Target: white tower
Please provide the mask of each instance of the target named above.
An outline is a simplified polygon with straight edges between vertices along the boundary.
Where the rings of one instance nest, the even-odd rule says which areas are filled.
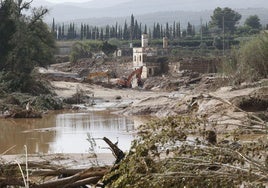
[[[146,34],[142,34],[142,47],[144,48],[148,47],[148,35]]]
[[[168,48],[168,38],[167,37],[163,37],[163,48],[166,49]]]

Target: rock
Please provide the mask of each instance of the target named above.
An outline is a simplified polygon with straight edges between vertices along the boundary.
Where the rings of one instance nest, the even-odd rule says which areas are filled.
[[[116,100],[118,100],[122,99],[122,97],[118,95],[118,96],[115,97]]]

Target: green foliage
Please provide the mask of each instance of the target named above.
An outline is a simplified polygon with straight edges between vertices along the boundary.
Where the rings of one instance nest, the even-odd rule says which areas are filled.
[[[31,76],[31,73],[35,66],[46,66],[49,64],[54,62],[55,43],[54,39],[47,26],[42,20],[43,16],[47,13],[46,9],[39,8],[39,9],[34,8],[32,11],[32,15],[28,16],[23,14],[25,10],[29,10],[31,2],[25,2],[22,0],[19,1],[5,0],[0,2],[0,40],[1,44],[0,51],[0,71],[4,71],[3,75],[2,83],[9,92],[17,91],[33,93],[39,92],[33,87],[39,84],[32,84],[35,82]],[[44,92],[41,89],[40,92]]]
[[[241,36],[245,36],[246,34],[246,36],[250,34],[251,33],[250,30],[251,32],[251,27],[250,27],[246,25],[242,26],[239,26],[236,31],[236,35]]]
[[[17,92],[28,93],[32,94],[33,95],[45,94],[49,94],[50,92],[49,88],[46,86],[50,85],[48,83],[44,83],[41,81],[40,81],[34,76],[30,74],[23,73],[9,72],[1,72],[0,77],[1,82],[0,83],[0,88],[7,93]]]
[[[241,18],[241,15],[237,12],[227,7],[223,8],[223,9],[219,7],[215,9],[212,16],[211,15],[211,20],[209,24],[210,24],[211,27],[217,27],[221,29],[223,29],[223,26],[226,32],[228,31],[232,33],[234,32],[236,28],[236,24],[238,24],[238,22]]]
[[[117,46],[111,44],[106,41],[104,42],[103,42],[101,46],[101,50],[107,55],[110,55],[114,53],[115,51],[116,49],[117,51]]]
[[[84,58],[91,58],[92,56],[91,49],[89,43],[77,42],[72,46],[72,48],[70,56],[70,60],[72,63],[76,63],[79,59]]]
[[[1,18],[0,27],[3,28],[8,25],[7,29],[1,30],[1,35],[6,36],[1,43],[1,47],[5,50],[2,59],[3,60],[0,64],[5,66],[0,66],[1,70],[10,71],[20,73],[25,73],[29,74],[33,69],[36,65],[41,66],[45,66],[54,61],[54,57],[55,45],[53,37],[49,30],[47,26],[42,20],[43,16],[47,13],[47,9],[33,9],[33,15],[27,17],[21,13],[25,10],[28,10],[30,6],[29,2],[5,0],[6,1],[1,2]]]
[[[251,27],[249,28],[260,30],[262,26],[260,23],[260,20],[258,16],[256,15],[251,15],[253,16],[249,16],[245,21],[245,25]]]
[[[231,56],[224,64],[224,70],[225,74],[229,75],[234,84],[238,84],[244,81],[255,81],[263,78],[267,78],[268,72],[268,34],[262,34],[242,44],[239,49],[233,49]]]
[[[92,41],[78,42],[76,42],[72,47],[71,53],[70,56],[70,61],[73,63],[77,62],[79,59],[86,58],[91,58],[93,54],[98,52],[102,51],[107,55],[111,55],[117,48],[117,46],[109,43],[107,41],[103,42],[99,41],[94,41],[90,40]]]
[[[32,101],[32,105],[37,109],[42,110],[59,110],[63,108],[63,104],[61,100],[54,97],[55,96],[49,95],[39,95],[41,96],[37,96],[33,102]]]
[[[12,13],[11,9],[12,5],[12,1],[5,1],[0,3],[0,45],[0,70],[3,70],[5,67],[8,53],[10,52],[13,47],[13,45],[8,42],[11,40],[11,39],[16,27],[14,18],[13,20],[12,17]]]

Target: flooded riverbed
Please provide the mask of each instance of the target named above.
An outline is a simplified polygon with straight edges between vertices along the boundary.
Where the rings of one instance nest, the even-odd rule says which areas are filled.
[[[78,113],[67,112],[63,113],[57,113],[45,115],[42,119],[0,119],[0,154],[12,148],[7,154],[20,154],[24,153],[24,145],[26,145],[28,149],[28,153],[34,154],[35,153],[89,153],[93,150],[97,153],[110,153],[111,151],[107,148],[107,144],[102,140],[103,137],[107,137],[113,142],[118,142],[118,146],[124,151],[128,150],[133,139],[134,125],[134,120],[128,118],[123,116],[114,115],[107,112],[94,112]],[[88,135],[92,138],[90,142],[88,140]]]

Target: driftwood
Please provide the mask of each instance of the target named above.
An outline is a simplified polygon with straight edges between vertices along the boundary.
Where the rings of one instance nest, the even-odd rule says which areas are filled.
[[[99,167],[97,168],[92,168],[84,170],[72,176],[43,183],[39,185],[33,185],[30,187],[37,188],[52,188],[50,187],[59,188],[66,188],[79,186],[89,184],[95,184],[103,177],[106,172],[108,172],[108,168],[104,167]]]
[[[95,184],[108,172],[110,168],[108,167],[94,167],[87,169],[83,170],[81,169],[77,170],[73,169],[58,170],[35,170],[33,171],[29,170],[31,175],[31,178],[36,177],[58,177],[62,172],[67,174],[63,174],[70,177],[64,177],[66,178],[56,179],[52,181],[49,181],[38,184],[36,183],[30,182],[30,187],[35,188],[45,188],[56,187],[54,188],[60,187],[58,188],[65,187],[74,187],[82,185],[91,184]],[[0,177],[0,187],[11,186],[24,186],[24,183],[22,178],[19,173],[17,174],[13,173],[12,176]],[[6,169],[9,166],[5,166]],[[13,168],[13,166],[10,167]]]
[[[113,154],[116,158],[115,164],[118,164],[125,156],[124,152],[117,147],[117,145],[112,143],[108,138],[104,137],[103,139],[110,147],[113,153]]]
[[[117,144],[113,144],[108,138],[104,137],[103,139],[110,147],[113,153],[116,158],[115,164],[112,169],[111,167],[110,173],[111,172],[117,169],[118,169],[119,165],[118,162],[119,164],[121,160],[124,159],[125,155],[122,150],[120,150],[117,146]],[[102,182],[101,187],[105,187],[107,184],[111,183],[114,179],[118,178],[117,175],[118,174],[116,174],[112,176]]]
[[[30,110],[23,110],[19,111],[13,112],[9,114],[4,116],[6,118],[42,118],[42,114],[41,113]]]
[[[29,162],[28,165],[28,170],[25,164],[20,164],[20,167],[25,171],[27,170],[30,175],[29,184],[29,188],[69,188],[82,186],[89,185],[96,185],[103,177],[107,173],[111,171],[111,167],[107,166],[103,167],[93,167],[86,169],[68,169],[61,167],[63,166],[52,165],[49,163],[43,163],[45,162],[37,163]],[[0,166],[0,187],[11,186],[25,186],[25,183],[20,173],[19,173],[17,164],[5,164]],[[116,144],[112,143],[108,138],[104,137],[103,139],[109,146],[113,153],[116,158],[115,164],[118,164],[125,156],[122,150],[119,149]],[[53,180],[44,181],[46,177],[52,177]],[[33,181],[31,180],[36,180],[38,179],[43,179],[44,182]],[[5,169],[8,175],[1,171],[1,169]],[[12,174],[12,176],[9,175]]]

